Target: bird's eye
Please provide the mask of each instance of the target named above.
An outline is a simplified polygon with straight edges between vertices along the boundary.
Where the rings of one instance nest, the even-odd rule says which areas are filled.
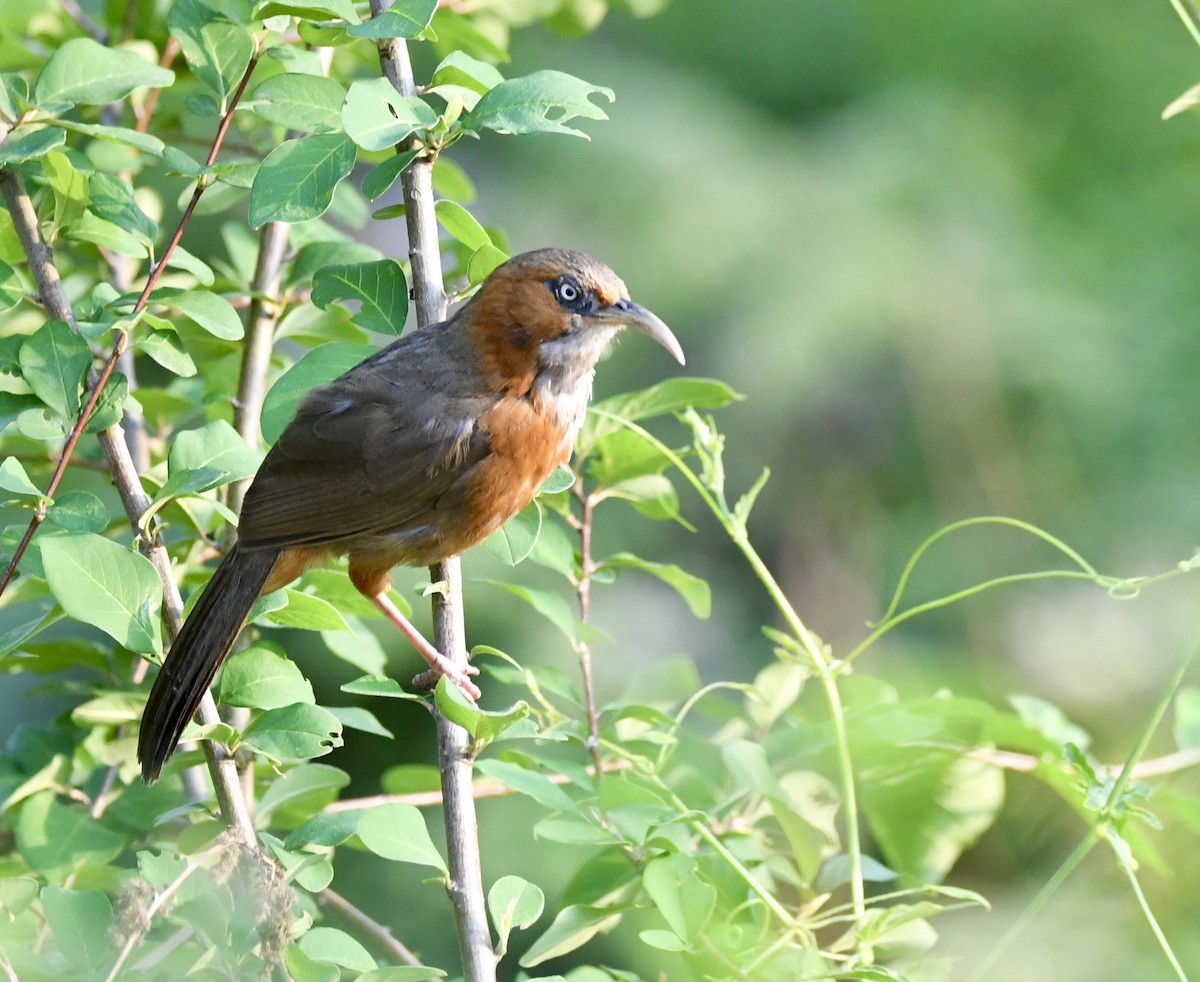
[[[563,307],[576,311],[582,312],[589,306],[590,297],[586,290],[579,285],[575,280],[569,277],[563,277],[551,284],[555,297]]]

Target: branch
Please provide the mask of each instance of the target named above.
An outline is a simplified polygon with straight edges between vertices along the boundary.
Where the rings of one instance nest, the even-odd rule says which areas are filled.
[[[581,515],[577,526],[580,538],[580,575],[576,588],[580,619],[583,624],[589,624],[591,590],[595,569],[591,546],[594,521],[594,499],[582,490],[582,474],[574,484],[574,494],[581,505]],[[594,679],[592,668],[592,643],[582,634],[576,645],[583,680],[588,728],[588,748],[592,756],[596,774],[602,773],[603,765],[600,746],[599,719],[596,706]]]
[[[395,937],[387,926],[379,923],[328,886],[317,895],[318,903],[331,907],[374,940],[397,962],[402,965],[421,966],[421,960],[406,946]]]
[[[473,760],[470,755],[468,733],[448,721],[435,709],[449,866],[447,888],[455,912],[464,976],[467,982],[495,982],[496,960],[487,920],[478,838],[478,825],[472,793]],[[447,303],[443,280],[432,184],[433,154],[426,151],[401,174],[418,327],[422,327],[445,318]],[[433,594],[434,642],[437,649],[458,666],[468,664],[463,613],[460,561],[454,557],[430,568],[431,580],[443,586]],[[417,95],[407,45],[401,38],[380,41],[379,55],[382,72],[403,96]],[[376,18],[387,10],[391,0],[370,0],[371,15]],[[406,149],[420,148],[411,138]]]

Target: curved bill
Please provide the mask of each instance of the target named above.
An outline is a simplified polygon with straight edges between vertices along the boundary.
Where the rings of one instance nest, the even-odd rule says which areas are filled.
[[[685,363],[684,353],[677,339],[665,323],[656,315],[644,307],[629,299],[623,299],[593,314],[598,319],[610,321],[642,332],[664,347],[681,365]]]

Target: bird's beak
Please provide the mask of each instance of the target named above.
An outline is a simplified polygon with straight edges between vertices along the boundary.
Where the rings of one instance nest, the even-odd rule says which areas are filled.
[[[665,323],[656,315],[644,307],[629,299],[622,299],[592,315],[595,319],[618,324],[635,329],[645,334],[667,349],[681,365],[685,363],[684,353],[677,339]]]

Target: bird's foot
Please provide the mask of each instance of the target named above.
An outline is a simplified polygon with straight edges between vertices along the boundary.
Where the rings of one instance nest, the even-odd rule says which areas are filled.
[[[469,664],[460,668],[439,654],[438,664],[431,663],[431,668],[413,677],[413,685],[420,689],[431,690],[436,686],[438,679],[444,675],[457,687],[472,704],[481,698],[482,692],[469,678],[478,675],[480,671],[476,666]]]

